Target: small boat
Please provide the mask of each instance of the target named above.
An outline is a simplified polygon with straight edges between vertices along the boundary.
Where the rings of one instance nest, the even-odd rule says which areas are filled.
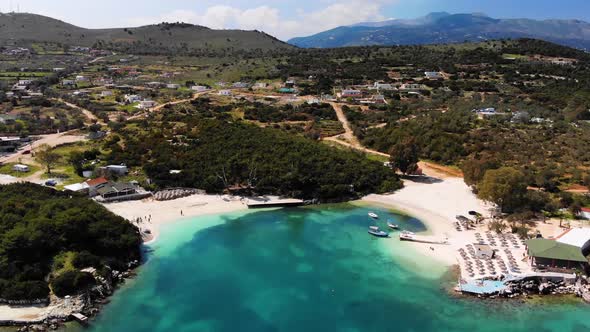
[[[369,211],[368,216],[374,219],[378,219],[379,217],[378,215],[372,212],[370,212]]]
[[[399,226],[390,222],[388,222],[387,225],[390,229],[397,230],[401,229],[399,227]]]
[[[389,234],[386,232],[380,230],[379,227],[375,226],[370,226],[372,227],[369,227],[368,233],[376,237],[379,237],[384,238],[389,237]]]

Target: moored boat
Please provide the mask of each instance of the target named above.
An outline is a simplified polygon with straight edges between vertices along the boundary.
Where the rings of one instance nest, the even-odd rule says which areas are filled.
[[[393,222],[388,221],[387,226],[391,229],[395,230],[399,230],[400,228],[397,224],[391,223]]]
[[[370,212],[369,211],[368,216],[374,219],[378,219],[379,217],[376,213],[372,212]]]
[[[368,232],[370,234],[376,237],[380,237],[384,238],[389,237],[389,235],[388,233],[381,230],[376,226],[370,226]]]

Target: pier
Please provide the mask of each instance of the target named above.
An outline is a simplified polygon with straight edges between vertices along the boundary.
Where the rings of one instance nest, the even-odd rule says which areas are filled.
[[[262,197],[258,198],[248,198],[245,203],[249,209],[265,208],[288,207],[295,207],[304,205],[304,201],[299,199],[282,199],[278,197]]]
[[[399,236],[401,241],[406,241],[422,243],[431,244],[449,244],[448,240],[444,239],[435,238],[435,237],[422,236],[418,235],[408,232],[402,232]]]

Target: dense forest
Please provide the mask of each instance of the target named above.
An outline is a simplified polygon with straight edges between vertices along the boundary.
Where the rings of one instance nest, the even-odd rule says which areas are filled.
[[[325,201],[340,201],[374,192],[380,193],[393,191],[401,187],[401,183],[395,173],[378,162],[369,160],[363,155],[352,151],[335,149],[310,139],[289,134],[280,130],[258,127],[247,123],[221,121],[217,119],[205,119],[201,116],[176,113],[168,113],[157,119],[143,120],[120,129],[104,146],[111,151],[110,163],[125,163],[131,166],[142,166],[152,181],[160,187],[181,186],[201,188],[213,193],[219,193],[232,187],[246,188],[257,194],[273,194]],[[181,174],[171,174],[170,170],[181,170]]]
[[[69,192],[59,192],[52,189],[29,183],[5,185],[0,187],[0,298],[8,300],[42,299],[48,296],[51,288],[56,295],[62,296],[74,293],[93,284],[95,278],[79,270],[89,267],[94,267],[101,273],[106,273],[106,268],[125,270],[129,261],[139,259],[141,238],[137,228],[122,218],[113,214],[98,204],[86,198],[76,196]]]

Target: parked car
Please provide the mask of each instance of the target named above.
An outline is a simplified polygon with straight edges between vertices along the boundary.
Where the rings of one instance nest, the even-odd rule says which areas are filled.
[[[51,180],[47,180],[45,183],[46,186],[55,187],[57,185],[57,181],[53,179],[49,179]]]

